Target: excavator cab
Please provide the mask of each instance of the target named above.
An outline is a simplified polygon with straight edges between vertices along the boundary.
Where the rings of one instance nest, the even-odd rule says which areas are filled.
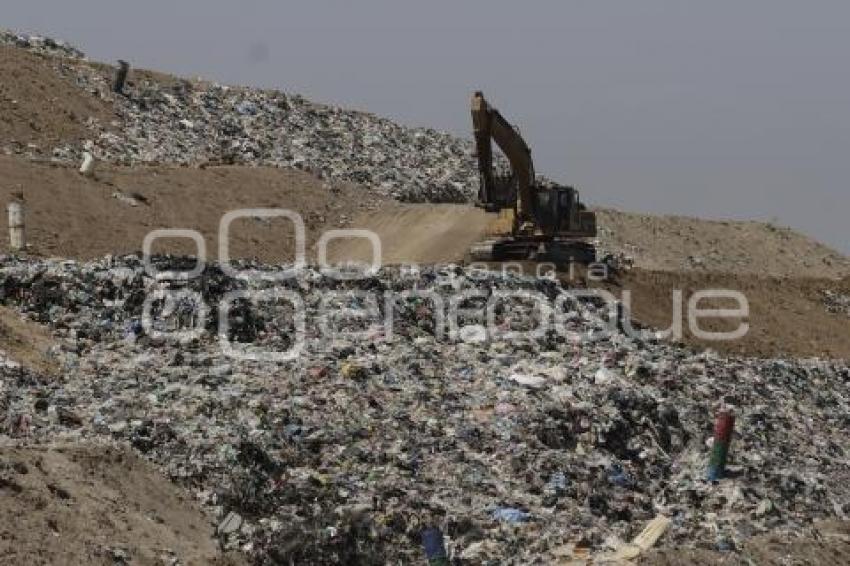
[[[563,224],[568,224],[569,219],[572,215],[575,204],[574,188],[561,186],[535,191],[534,196],[533,215],[540,231],[547,235],[552,235],[561,230]]]
[[[587,211],[585,206],[580,200],[578,191],[574,187],[557,185],[552,187],[540,188],[534,194],[533,215],[540,231],[547,236],[573,236],[580,237],[596,234],[595,214]]]

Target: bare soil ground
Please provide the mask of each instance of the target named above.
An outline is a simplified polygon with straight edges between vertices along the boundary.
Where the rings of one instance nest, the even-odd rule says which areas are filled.
[[[294,170],[226,166],[202,168],[160,166],[129,168],[102,166],[91,180],[72,168],[0,156],[0,176],[6,195],[19,191],[23,193],[27,212],[27,238],[31,254],[84,259],[140,251],[146,234],[155,229],[190,229],[199,231],[204,237],[209,258],[218,258],[218,230],[223,214],[242,208],[284,208],[299,213],[303,218],[310,246],[325,229],[347,225],[352,215],[375,206],[373,198],[366,201],[357,187],[341,184],[329,184],[310,174]],[[273,263],[292,261],[295,246],[294,231],[289,221],[249,218],[235,221],[230,232],[230,256],[240,258],[256,258]],[[189,239],[159,240],[152,251],[197,255],[195,244]],[[7,216],[0,216],[0,232],[8,234]],[[0,239],[0,250],[8,251],[8,237]],[[128,203],[127,198],[135,199],[135,206]]]
[[[52,67],[54,61],[51,57],[41,56],[16,48],[0,46],[0,139],[19,143],[23,148],[32,143],[46,149],[66,143],[77,142],[90,138],[85,124],[90,117],[96,119],[108,127],[115,114],[109,106],[94,96],[89,96],[55,72]]]
[[[116,126],[112,122],[118,119],[111,103],[93,95],[89,95],[55,70],[56,65],[78,68],[83,67],[93,69],[109,81],[114,76],[115,67],[85,60],[62,59],[8,46],[0,46],[0,138],[12,145],[25,150],[29,144],[37,145],[42,155],[57,146],[77,143],[91,138],[94,134],[88,123],[94,121],[109,130]],[[127,81],[130,86],[136,81],[153,80],[167,87],[181,83],[193,83],[198,82],[148,70],[134,68]]]
[[[789,228],[756,221],[738,221],[708,220],[683,216],[659,216],[602,209],[597,211],[601,243],[606,248],[625,252],[634,257],[636,266],[649,270],[679,272],[716,272],[814,278],[840,278],[850,275],[850,260],[835,250]]]
[[[485,236],[492,217],[473,207],[458,205],[402,204],[388,201],[368,202],[357,187],[328,184],[305,172],[269,168],[211,167],[205,169],[161,166],[138,168],[105,167],[89,180],[70,168],[34,163],[11,157],[0,157],[0,176],[8,186],[22,187],[28,212],[28,240],[33,254],[88,259],[111,253],[139,252],[146,234],[157,228],[189,228],[203,234],[209,258],[218,258],[218,226],[224,213],[238,208],[279,207],[294,210],[304,217],[308,238],[308,257],[315,258],[314,245],[323,231],[344,226],[372,230],[380,237],[384,264],[411,262],[426,263],[462,261],[469,246]],[[799,251],[796,265],[790,257],[780,265],[764,266],[766,272],[633,269],[610,288],[618,297],[624,288],[632,291],[632,312],[638,322],[663,329],[671,325],[673,290],[682,289],[686,316],[688,299],[700,289],[728,289],[743,292],[750,304],[749,333],[742,339],[729,342],[705,342],[693,338],[684,322],[684,341],[695,346],[708,346],[727,353],[763,356],[784,355],[850,358],[850,317],[827,312],[821,299],[824,288],[848,293],[848,282],[827,278],[805,278],[807,257]],[[294,256],[294,233],[287,220],[243,219],[234,223],[230,238],[232,257],[255,258],[274,263],[291,261]],[[773,231],[764,225],[754,224],[744,231],[746,242],[729,238],[729,246],[744,249],[756,259],[773,253]],[[339,240],[330,248],[330,259],[368,261],[371,256],[371,245],[363,239]],[[646,231],[634,227],[634,215],[623,214],[626,220],[607,212],[604,226],[616,225],[623,239],[639,240]],[[163,239],[154,246],[153,252],[196,254],[194,242],[184,239]],[[717,227],[710,221],[692,220],[689,231],[708,243]],[[798,251],[811,244],[806,238],[792,233],[782,238]],[[838,276],[846,259],[836,254],[829,275]],[[136,207],[113,195],[136,196]],[[710,321],[707,328],[716,331],[732,329]],[[764,248],[757,247],[756,231],[761,230]],[[0,231],[7,231],[5,215],[0,215]],[[667,231],[660,240],[675,239],[674,232]],[[7,238],[0,238],[0,250],[7,250]]]
[[[0,564],[100,565],[127,564],[151,565],[172,563],[175,558],[186,565],[237,564],[233,559],[222,559],[214,538],[212,524],[185,492],[162,477],[156,469],[129,450],[104,446],[84,445],[55,448],[17,447],[0,449]]]
[[[830,313],[823,302],[823,291],[828,289],[845,294],[850,293],[850,279],[841,280],[769,277],[747,274],[685,272],[681,273],[651,271],[636,269],[617,277],[616,284],[607,286],[619,299],[624,289],[631,292],[631,312],[636,321],[655,328],[668,329],[673,320],[674,291],[682,290],[683,342],[698,347],[708,347],[723,353],[762,357],[817,357],[850,359],[850,317],[843,313]],[[689,299],[698,291],[711,289],[738,291],[746,297],[749,307],[749,318],[705,319],[700,322],[700,328],[712,332],[731,332],[743,322],[749,323],[749,331],[744,337],[730,341],[701,340],[693,336],[687,320]],[[698,304],[698,308],[737,308],[735,303],[704,300]]]
[[[822,565],[837,566],[847,564],[850,553],[850,522],[821,521],[815,524],[817,537],[794,538],[777,534],[756,537],[747,542],[739,555],[699,549],[679,549],[650,551],[638,564],[661,566],[681,566],[697,564],[706,565],[742,566],[761,565]]]
[[[491,219],[483,210],[464,205],[443,204],[433,205],[389,203],[379,210],[358,215],[352,223],[352,228],[368,229],[379,236],[382,248],[382,260],[384,264],[397,264],[412,262],[423,264],[462,261],[470,245],[482,238]],[[370,261],[372,252],[371,245],[363,239],[353,239],[339,242],[330,248],[329,257],[332,261],[354,260],[359,261]]]
[[[838,252],[798,232],[765,223],[708,220],[681,216],[657,216],[604,209],[598,212],[601,245],[604,249],[622,251],[635,257],[635,266],[645,270],[678,273],[714,273],[819,279],[840,279],[850,275],[850,260]],[[353,226],[374,230],[384,242],[385,263],[414,262],[424,263],[462,261],[469,246],[487,235],[496,217],[472,206],[405,204],[395,203],[376,212],[356,216]],[[343,250],[359,259],[369,251],[367,246],[356,245]]]
[[[5,357],[41,375],[54,376],[59,374],[59,368],[57,362],[50,354],[50,350],[55,344],[52,336],[46,327],[23,318],[17,313],[5,307],[0,306],[0,354]]]

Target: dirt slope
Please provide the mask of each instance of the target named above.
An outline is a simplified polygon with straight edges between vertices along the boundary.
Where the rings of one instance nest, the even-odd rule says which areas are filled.
[[[49,351],[55,343],[49,331],[46,327],[25,319],[15,312],[5,307],[0,306],[0,356],[11,360],[30,370],[42,375],[58,375],[59,368],[55,358],[49,356]]]
[[[791,230],[757,222],[711,221],[679,216],[656,216],[601,209],[599,213],[600,241],[605,249],[627,252],[635,258],[637,266],[649,270],[672,271],[714,271],[796,277],[839,278],[850,274],[850,260],[828,247]],[[90,95],[55,71],[57,65],[92,67],[107,80],[115,70],[101,64],[39,56],[21,49],[0,46],[0,139],[15,140],[23,147],[32,142],[44,149],[94,136],[87,124],[91,119],[107,127],[117,117],[111,103]],[[251,201],[251,205],[271,194],[265,189],[254,189],[253,184],[267,182],[275,174],[231,173],[229,178],[208,177],[199,172],[168,173],[161,179],[151,180],[150,171],[114,175],[124,190],[158,189],[169,183],[193,204],[203,203],[206,210],[196,213],[186,201],[171,200],[164,194],[158,212],[162,217],[142,220],[152,226],[163,220],[175,228],[181,220],[209,225],[203,217],[211,207]],[[396,208],[380,217],[363,220],[367,227],[373,226],[393,248],[387,259],[417,261],[453,261],[459,259],[457,251],[480,225],[480,211],[470,209],[468,216],[456,211],[450,217],[433,216],[422,208],[417,211]],[[63,187],[93,186],[65,177],[48,175],[46,187],[39,187],[38,174],[29,169],[11,173],[7,164],[0,163],[0,182],[12,189],[17,182],[23,184],[27,192]],[[111,220],[104,227],[121,250],[133,249],[126,240],[137,237],[138,213],[129,216],[120,210],[116,218],[124,228],[113,229]],[[97,243],[46,242],[45,253],[63,253],[84,257],[106,249]],[[406,224],[415,235],[440,232],[438,245],[400,242]],[[134,69],[129,82],[151,79],[165,85],[177,83],[177,78],[153,72]],[[306,212],[313,203],[307,193],[318,185],[305,180],[296,203]],[[58,204],[71,206],[68,212],[82,212],[60,191]],[[111,196],[109,175],[105,174],[101,192]],[[102,206],[91,209],[95,216],[114,207]],[[272,259],[266,249],[258,249],[259,258]],[[71,233],[74,240],[86,239],[85,234]],[[240,253],[251,255],[254,247],[246,246]],[[458,235],[457,247],[450,235]],[[351,211],[356,200],[346,203]],[[235,194],[248,197],[241,202]],[[456,227],[448,226],[450,220],[456,222]],[[322,214],[321,206],[312,212]],[[211,190],[226,189],[213,195]]]
[[[85,445],[58,449],[36,448],[4,448],[0,456],[0,564],[107,565],[127,563],[143,565],[166,564],[176,557],[182,565],[226,564],[220,558],[211,523],[184,492],[160,476],[152,466],[128,450]]]
[[[713,271],[782,276],[824,278],[840,278],[850,274],[850,260],[834,250],[791,229],[753,221],[744,222],[701,219],[681,216],[658,216],[603,209],[597,211],[601,245],[605,248],[624,252],[634,257],[636,266],[649,270],[672,271]]]
[[[46,149],[67,143],[75,143],[89,138],[90,134],[86,124],[91,117],[107,127],[114,116],[114,112],[101,100],[86,93],[60,76],[52,67],[57,62],[51,57],[40,56],[12,47],[0,46],[0,139],[17,142],[22,146],[32,143]]]
[[[708,347],[723,353],[762,356],[820,357],[850,359],[850,317],[843,313],[830,313],[825,305],[822,292],[827,289],[846,295],[850,294],[850,280],[837,281],[826,279],[780,278],[743,274],[704,273],[690,272],[682,273],[658,272],[636,269],[618,277],[618,283],[607,287],[620,299],[623,290],[628,289],[632,295],[631,308],[634,319],[653,328],[668,329],[672,323],[674,290],[682,291],[684,342],[697,347]],[[749,323],[749,331],[744,337],[733,341],[707,341],[696,339],[688,329],[688,300],[698,291],[712,289],[738,291],[744,295],[749,303],[750,315],[744,322]],[[730,332],[739,326],[740,320],[704,319],[699,327],[711,332]],[[699,304],[699,308],[736,308],[735,304],[712,304],[707,301]]]
[[[94,179],[85,178],[72,168],[35,163],[12,157],[0,157],[0,177],[5,201],[12,192],[22,191],[26,202],[28,239],[32,253],[86,259],[108,254],[129,253],[141,250],[145,235],[157,228],[181,228],[199,230],[204,236],[209,257],[218,258],[218,229],[222,215],[235,209],[268,207],[289,209],[302,214],[311,243],[323,229],[345,225],[353,214],[376,205],[373,197],[366,201],[356,187],[339,184],[331,185],[301,171],[270,168],[214,167],[203,169],[166,166],[131,168],[104,166],[99,168]],[[232,257],[254,257],[274,263],[292,260],[294,247],[292,226],[283,219],[273,221],[246,219],[234,222],[230,237]],[[195,254],[194,244],[187,240],[167,239],[157,244],[153,251]],[[0,215],[0,250],[8,251],[7,215]],[[125,198],[135,194],[137,201],[133,207]]]

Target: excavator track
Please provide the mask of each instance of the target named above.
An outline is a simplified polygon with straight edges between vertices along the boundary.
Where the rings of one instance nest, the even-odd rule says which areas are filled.
[[[482,241],[472,245],[468,255],[470,262],[528,261],[550,262],[559,265],[567,265],[572,263],[589,264],[596,261],[596,251],[594,246],[588,242],[577,240],[556,240],[544,241],[507,238],[501,238]]]

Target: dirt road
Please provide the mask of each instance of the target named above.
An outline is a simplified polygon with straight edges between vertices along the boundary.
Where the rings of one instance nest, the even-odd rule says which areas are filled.
[[[383,264],[388,265],[407,263],[442,263],[463,261],[469,247],[483,237],[491,218],[480,209],[465,205],[440,204],[436,205],[391,203],[377,211],[361,214],[353,220],[352,227],[371,231],[378,236],[381,244]],[[339,240],[330,246],[328,257],[333,262],[349,260],[361,262],[371,260],[372,245],[364,239]]]

